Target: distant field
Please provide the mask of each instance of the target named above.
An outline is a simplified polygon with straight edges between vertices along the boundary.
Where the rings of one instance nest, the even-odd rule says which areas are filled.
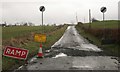
[[[2,39],[5,40],[3,39],[8,39],[12,38],[19,37],[26,35],[32,32],[41,33],[43,32],[44,27],[40,26],[31,26],[33,27],[27,26],[18,26],[14,27],[3,27],[2,30]],[[57,27],[51,26],[45,26],[45,31],[44,29],[45,33],[50,32],[54,30],[56,30]]]
[[[91,23],[91,28],[109,28],[113,29],[114,28],[118,28],[119,23],[120,21],[114,20],[109,20],[111,21],[107,20],[109,21],[103,21],[105,22],[101,21]],[[85,24],[83,25],[87,27],[89,26],[89,23],[87,23]]]

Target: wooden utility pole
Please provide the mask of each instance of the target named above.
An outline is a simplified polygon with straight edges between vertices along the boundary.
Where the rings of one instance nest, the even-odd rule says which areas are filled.
[[[78,23],[77,11],[76,14],[76,22]]]
[[[89,8],[89,30],[91,27],[91,10]]]

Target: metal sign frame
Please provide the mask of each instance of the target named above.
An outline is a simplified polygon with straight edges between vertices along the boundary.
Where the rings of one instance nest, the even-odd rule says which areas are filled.
[[[44,6],[40,6],[39,10],[42,12],[42,28],[43,26],[43,12],[45,11],[45,7]],[[45,29],[45,25],[43,31],[43,33]]]
[[[100,11],[103,13],[103,22],[105,19],[105,14],[104,14],[107,10],[107,8],[105,7],[101,7]]]

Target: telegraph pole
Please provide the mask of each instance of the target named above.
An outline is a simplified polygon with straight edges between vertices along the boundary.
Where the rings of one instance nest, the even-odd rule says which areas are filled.
[[[77,11],[76,13],[76,18],[77,24],[78,22]]]
[[[91,10],[89,8],[89,30],[91,27]]]

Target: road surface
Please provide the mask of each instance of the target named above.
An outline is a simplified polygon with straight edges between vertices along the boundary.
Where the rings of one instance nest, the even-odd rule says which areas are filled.
[[[51,46],[51,49],[46,51],[46,53],[44,53],[45,57],[41,59],[42,58],[37,58],[33,57],[25,67],[24,65],[18,68],[17,70],[118,70],[118,61],[115,59],[118,57],[106,56],[103,51],[104,50],[102,50],[95,45],[94,45],[90,43],[84,38],[80,35],[78,33],[76,29],[75,30],[75,26],[69,26],[66,30],[64,34],[55,44]]]

